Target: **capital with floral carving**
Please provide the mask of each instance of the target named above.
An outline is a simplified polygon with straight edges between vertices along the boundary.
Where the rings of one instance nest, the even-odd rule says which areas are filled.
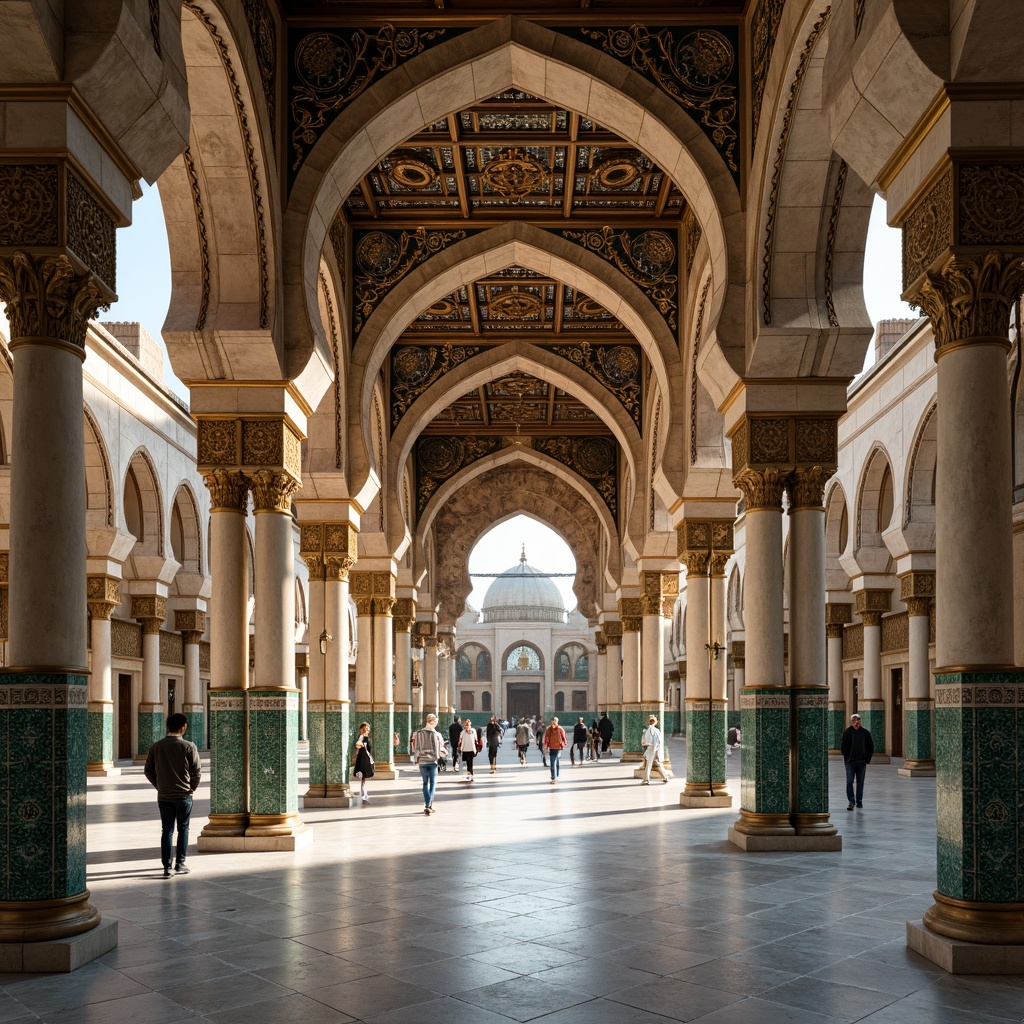
[[[250,485],[253,495],[254,513],[273,512],[291,514],[291,498],[300,489],[300,483],[291,473],[281,470],[258,470],[250,475]]]
[[[337,555],[327,554],[324,558],[324,571],[326,580],[333,582],[349,582],[351,568],[356,562],[356,557],[349,555]]]
[[[92,618],[109,619],[120,603],[119,579],[104,575],[89,575],[87,579],[87,604]]]
[[[729,656],[735,668],[742,668],[745,663],[745,641],[732,641],[730,645]]]
[[[824,493],[825,485],[835,471],[818,466],[807,468],[798,468],[788,475],[785,482],[786,490],[789,496],[789,511],[793,512],[802,509],[823,510]]]
[[[242,472],[236,470],[214,469],[203,473],[204,480],[211,495],[211,512],[221,511],[246,512],[248,503],[249,481]]]
[[[781,511],[784,480],[777,469],[772,467],[761,471],[746,468],[734,478],[733,483],[743,493],[746,511],[766,510]]]

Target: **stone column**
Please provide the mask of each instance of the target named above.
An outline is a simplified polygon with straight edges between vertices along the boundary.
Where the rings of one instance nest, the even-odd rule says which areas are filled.
[[[600,708],[607,705],[607,672],[608,650],[607,640],[602,630],[597,630],[594,635],[597,654],[595,661],[595,693],[594,708]]]
[[[1010,307],[1024,290],[1023,250],[1008,251],[1007,242],[1020,246],[1020,231],[1006,212],[1024,201],[1024,177],[1018,164],[997,163],[986,157],[961,156],[918,205],[904,224],[904,251],[920,254],[923,216],[948,227],[951,248],[907,265],[904,293],[930,316],[935,333],[939,407],[936,500],[936,628],[935,713],[938,835],[937,892],[923,922],[931,934],[980,945],[955,951],[957,962],[967,961],[978,971],[994,961],[1017,974],[1024,969],[1024,877],[1018,862],[1024,843],[1024,811],[1018,793],[1024,758],[1020,744],[1003,740],[1022,724],[1021,669],[1013,667],[1012,459],[1007,360]],[[910,947],[936,959],[936,944],[920,929],[907,928]]]
[[[203,473],[211,496],[210,543],[210,571],[213,589],[210,610],[210,687],[209,691],[210,795],[210,817],[198,840],[199,850],[224,848],[221,842],[242,837],[248,824],[248,768],[245,699],[248,686],[248,585],[245,522],[248,499],[248,481],[241,472],[217,469]]]
[[[641,635],[641,657],[640,712],[637,722],[643,732],[650,714],[656,716],[663,735],[667,736],[665,721],[665,708],[664,617],[671,617],[673,605],[678,595],[678,572],[642,571],[640,575],[642,595],[640,599],[642,616]],[[670,768],[670,759],[666,741],[664,752],[664,765]],[[635,773],[642,777],[642,769],[637,769]]]
[[[453,713],[452,709],[457,708],[455,660],[455,635],[450,626],[443,631],[438,627],[438,696],[439,716],[450,721]]]
[[[411,598],[400,598],[396,602],[393,614],[395,663],[394,726],[399,738],[396,754],[396,762],[407,762],[411,760],[409,753],[412,730],[412,685],[411,631],[415,618],[415,604]]]
[[[762,470],[744,469],[734,479],[745,499],[746,578],[744,599],[746,645],[751,656],[746,659],[744,688],[741,692],[741,716],[743,743],[740,816],[729,834],[730,840],[744,848],[752,848],[743,837],[782,837],[796,835],[790,819],[790,697],[784,670],[782,559],[782,481],[776,468],[768,467]]]
[[[113,767],[113,733],[114,729],[111,654],[111,614],[120,602],[119,581],[103,574],[87,578],[87,595],[90,614],[92,639],[88,713],[88,758],[87,771],[90,776],[119,776],[121,770]]]
[[[623,674],[623,626],[621,620],[606,620],[602,627],[607,645],[607,653],[605,661],[606,678],[605,682],[606,700],[605,706],[599,706],[599,711],[605,711],[615,727],[613,735],[612,746],[621,747],[622,727]]]
[[[376,764],[375,779],[391,779],[395,777],[392,759],[394,726],[392,630],[391,613],[395,599],[395,578],[390,572],[360,571],[351,574],[351,591],[358,610],[359,645],[356,666],[356,720],[370,722],[373,753]]]
[[[733,668],[732,691],[729,696],[729,705],[727,717],[728,728],[736,727],[742,729],[740,714],[740,695],[745,684],[745,640],[733,640],[729,646],[729,662]]]
[[[901,575],[901,597],[908,610],[909,642],[909,674],[905,716],[906,758],[903,766],[898,769],[898,774],[908,777],[934,777],[936,773],[934,748],[932,738],[934,710],[934,702],[931,698],[929,652],[930,616],[934,598],[935,573],[925,571],[912,571]]]
[[[790,626],[790,680],[793,702],[792,720],[791,797],[791,817],[797,836],[835,836],[837,831],[829,816],[828,715],[829,692],[826,667],[825,584],[825,554],[824,487],[833,470],[814,467],[796,469],[787,480],[790,522],[790,581],[789,604]]]
[[[291,498],[300,485],[291,471],[262,468],[250,474],[255,520],[255,634],[259,640],[252,687],[248,693],[249,775],[249,824],[246,830],[247,849],[294,849],[313,838],[304,836],[305,826],[298,814],[298,696],[294,674],[294,555]],[[281,424],[267,420],[259,437],[268,443],[281,431]]]
[[[161,595],[132,596],[131,609],[132,617],[138,620],[142,627],[142,693],[137,715],[138,746],[135,763],[144,763],[151,745],[165,735],[165,710],[161,700],[160,661],[160,630],[166,616],[166,600]]]
[[[309,672],[310,658],[309,652],[300,652],[296,653],[296,671],[299,693],[299,714],[298,737],[300,742],[308,741],[308,730],[307,725],[308,717]]]
[[[431,627],[431,632],[422,636],[424,650],[422,687],[423,693],[423,713],[435,712],[443,723],[438,703],[438,678],[439,674],[437,644],[438,640],[432,623],[426,623]]]
[[[185,610],[177,609],[175,613],[175,627],[183,637],[184,658],[183,703],[182,710],[188,720],[188,728],[185,736],[194,742],[202,749],[204,745],[204,712],[200,671],[199,645],[206,628],[205,613],[197,610]]]
[[[91,930],[101,922],[98,912],[87,902],[85,824],[88,718],[86,543],[82,366],[88,320],[115,296],[115,220],[67,161],[49,156],[34,156],[31,162],[0,165],[0,194],[4,195],[0,243],[0,301],[6,302],[14,367],[10,502],[9,667],[0,674],[0,735],[13,738],[0,759],[3,798],[0,809],[0,942],[19,945],[2,951],[22,969],[22,943],[66,938]],[[93,938],[99,947],[87,960],[116,945],[116,927]],[[110,162],[112,179],[122,180]]]
[[[852,609],[849,603],[828,602],[825,607],[825,619],[827,654],[828,702],[828,744],[831,755],[839,755],[841,739],[846,727],[846,706],[844,698],[843,659],[843,627],[852,620]]]
[[[425,719],[426,710],[424,704],[425,685],[423,679],[424,653],[424,639],[421,635],[411,634],[410,644],[412,651],[420,651],[419,655],[412,655],[411,675],[412,711],[412,725],[410,737]]]
[[[888,761],[887,751],[885,703],[882,690],[881,657],[881,621],[883,613],[890,610],[891,592],[883,589],[866,589],[855,592],[855,609],[863,623],[863,655],[864,663],[857,711],[861,716],[863,726],[871,732],[877,763]]]
[[[620,721],[614,723],[616,727],[616,736],[620,738],[622,749],[622,762],[633,762],[642,760],[642,735],[647,723],[641,711],[641,698],[640,679],[641,657],[640,636],[643,623],[640,598],[624,598],[619,601],[620,617],[622,625],[622,698]]]
[[[326,717],[326,653],[322,653],[320,637],[326,632],[332,639],[324,641],[328,647],[337,639],[328,628],[325,603],[325,580],[320,533],[316,535],[317,548],[311,551],[306,545],[311,524],[302,524],[300,531],[301,536],[300,553],[309,574],[308,612],[309,632],[309,662],[306,715],[309,744],[309,786],[303,797],[304,806],[308,806],[311,798],[325,798],[326,760],[324,742],[324,729]]]

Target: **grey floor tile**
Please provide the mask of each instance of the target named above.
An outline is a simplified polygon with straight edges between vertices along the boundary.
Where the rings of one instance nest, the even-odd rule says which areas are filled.
[[[515,980],[519,977],[516,973],[469,958],[453,958],[399,971],[392,972],[393,976],[402,981],[445,995],[456,995],[475,989]]]
[[[383,1013],[387,1011],[422,1003],[436,998],[437,991],[406,983],[386,975],[374,975],[340,984],[311,990],[308,995],[317,1001],[346,1013],[358,1020],[364,1020],[369,1016]]]
[[[883,992],[830,982],[819,978],[801,978],[759,994],[761,999],[829,1015],[838,1019],[852,1022],[893,1002],[896,997]]]
[[[211,1014],[203,1018],[215,1024],[352,1024],[355,1018],[304,995],[294,993],[282,997],[268,1000],[252,1005]]]
[[[256,976],[297,992],[307,993],[315,989],[328,987],[354,981],[381,973],[363,965],[353,963],[342,958],[325,955],[309,959],[301,963],[278,965],[252,971]]]
[[[178,1003],[155,992],[146,992],[141,994],[90,1004],[67,1010],[43,1014],[40,1019],[47,1024],[118,1024],[175,1024],[180,1021],[195,1019],[192,1012]]]
[[[548,969],[578,962],[582,959],[579,955],[538,943],[521,943],[472,954],[471,959],[523,975],[534,974]]]
[[[671,976],[688,983],[730,992],[744,996],[756,995],[795,979],[796,975],[777,969],[762,967],[721,959],[716,959],[685,969]]]
[[[655,980],[656,975],[604,960],[588,959],[575,962],[535,973],[530,977],[558,986],[575,987],[593,996],[603,996]]]
[[[525,1022],[588,1000],[590,997],[573,986],[555,985],[533,979],[526,982],[520,976],[512,980],[462,993],[457,998],[464,1002],[495,1012],[520,1022]]]
[[[742,999],[739,995],[725,991],[687,983],[674,978],[661,978],[654,981],[616,993],[608,994],[607,999],[681,1021],[690,1021]]]
[[[208,1014],[251,1005],[265,1000],[279,998],[288,994],[287,990],[266,980],[248,974],[240,973],[228,977],[196,983],[183,984],[180,980],[177,985],[169,986],[161,990],[162,994],[200,1014]]]

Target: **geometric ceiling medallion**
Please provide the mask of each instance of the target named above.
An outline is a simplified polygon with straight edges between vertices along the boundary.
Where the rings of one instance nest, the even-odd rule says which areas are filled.
[[[533,157],[517,148],[513,148],[490,161],[482,171],[480,177],[490,189],[509,201],[512,205],[516,205],[533,193],[546,187],[548,175],[543,165]]]
[[[595,170],[595,176],[600,185],[607,190],[615,190],[627,188],[640,177],[643,172],[635,154],[631,155],[622,154],[613,156],[601,162]]]
[[[581,295],[574,304],[573,307],[577,316],[582,319],[588,319],[607,315],[607,310],[599,303],[595,300],[586,296]]]
[[[429,188],[437,181],[438,171],[420,158],[401,152],[393,155],[384,161],[383,165],[389,176],[395,183],[404,188],[416,191]]]
[[[538,296],[530,292],[520,292],[516,286],[512,289],[492,298],[490,304],[490,315],[495,318],[509,320],[524,320],[531,319],[537,316],[541,307],[541,301]]]

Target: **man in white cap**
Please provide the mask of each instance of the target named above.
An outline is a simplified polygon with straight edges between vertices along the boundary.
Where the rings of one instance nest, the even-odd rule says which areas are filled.
[[[851,717],[851,725],[845,730],[841,742],[841,751],[845,762],[847,786],[848,810],[862,807],[862,802],[866,768],[873,755],[873,742],[871,734],[862,724],[860,715],[855,713]]]

